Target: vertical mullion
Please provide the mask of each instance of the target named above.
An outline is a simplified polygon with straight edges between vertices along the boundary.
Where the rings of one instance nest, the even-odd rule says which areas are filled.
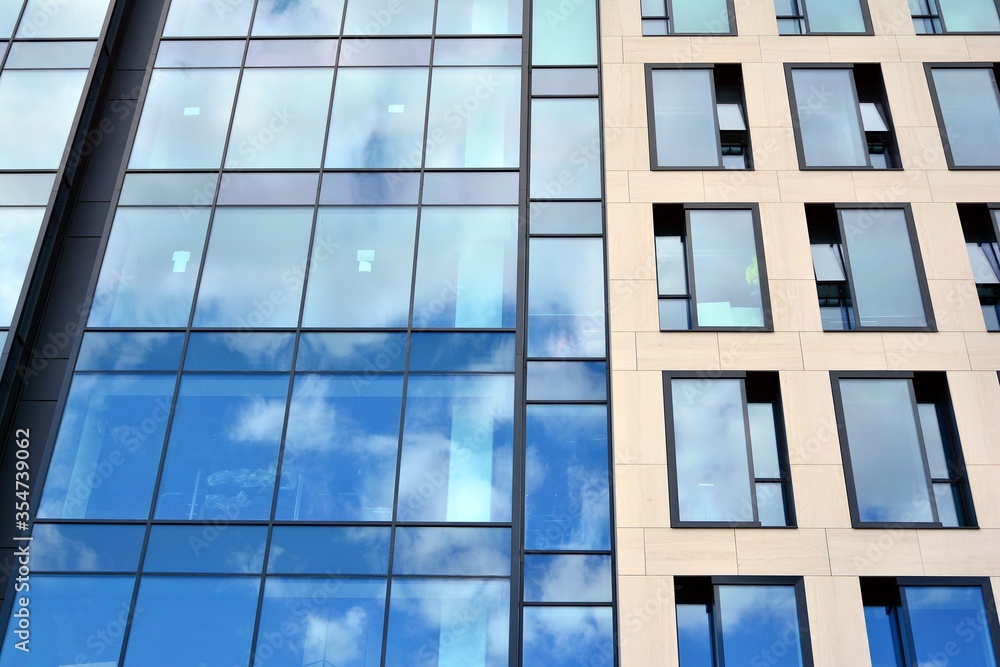
[[[851,306],[854,316],[854,323],[853,330],[861,330],[861,321],[858,301],[852,273],[851,268],[850,254],[845,231],[843,219],[843,210],[837,209],[838,228],[841,252],[843,259],[843,266],[846,280],[847,294],[850,298]]]
[[[798,8],[805,34],[810,34],[812,31],[809,20],[808,13],[807,0],[793,0],[797,2]]]
[[[724,168],[722,156],[722,147],[720,125],[718,114],[718,105],[714,67],[708,68],[711,97],[711,109],[715,130],[715,138],[717,150],[717,168]],[[747,118],[747,126],[749,129],[749,123]]]
[[[932,478],[930,471],[922,425],[919,414],[919,406],[915,394],[914,379],[907,379],[907,383],[911,405],[913,418],[917,433],[918,445],[921,457],[932,513],[934,523],[940,526],[941,524],[936,501]]]
[[[747,380],[745,376],[739,380],[740,385],[744,431],[749,482],[751,508],[752,512],[751,520],[756,526],[760,526],[759,512],[757,500],[756,478],[753,464],[752,445],[746,384]]]
[[[696,290],[694,270],[694,253],[692,237],[691,209],[685,208],[685,221],[683,243],[683,258],[685,262],[684,270],[688,280],[687,291],[689,295],[689,329],[694,330],[698,329],[700,325],[697,318],[698,304]]]

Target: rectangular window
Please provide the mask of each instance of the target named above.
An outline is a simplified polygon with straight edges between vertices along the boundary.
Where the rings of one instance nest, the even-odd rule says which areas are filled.
[[[714,329],[771,330],[771,320],[759,219],[756,207],[715,209],[654,204],[654,221],[661,330]]]
[[[672,525],[789,526],[794,524],[778,375],[772,372],[718,373],[713,377],[664,373],[664,388]]]
[[[951,169],[972,168],[1000,168],[1000,95],[997,84],[997,64],[987,64],[980,66],[927,65],[927,73],[946,156]]]
[[[908,0],[915,31],[918,34],[957,33],[991,33],[1000,32],[1000,16],[996,0]]]
[[[907,209],[843,207],[825,204],[806,205],[806,214],[823,325],[823,329],[829,331],[864,330],[931,330],[935,329],[922,263],[916,248],[915,232]]]
[[[964,233],[971,266],[987,331],[1000,331],[1000,245],[998,241],[1000,225],[1000,209],[989,209],[985,205],[967,204],[958,204],[958,209]]]
[[[752,169],[752,164],[746,118],[740,65],[717,65],[704,67],[668,68],[647,66],[647,102],[650,113],[651,168],[686,169]]]
[[[817,34],[872,33],[871,25],[865,0],[774,0],[779,34]]]
[[[975,526],[975,519],[945,374],[932,372],[915,373],[865,374],[833,373],[832,378],[853,523],[854,527],[896,525],[934,528]]]
[[[643,35],[650,36],[674,34],[686,34],[690,35],[711,34],[736,35],[733,4],[733,0],[641,0],[642,22]]]
[[[793,667],[813,667],[803,582],[800,578],[782,577],[675,577],[674,581],[678,635],[679,667],[772,664]]]
[[[990,582],[985,578],[944,578],[932,579],[910,578],[864,577],[860,581],[870,653],[874,667],[906,667],[910,665],[936,665],[959,664],[965,667],[997,667],[998,640],[1000,636]]]
[[[902,168],[896,147],[880,66],[875,63],[843,66],[785,65],[792,107],[800,168],[888,169]]]

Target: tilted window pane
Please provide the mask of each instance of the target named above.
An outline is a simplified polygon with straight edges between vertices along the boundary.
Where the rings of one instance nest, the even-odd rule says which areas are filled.
[[[752,522],[754,518],[742,381],[735,379],[673,379],[671,383],[674,448],[678,505],[678,518],[682,521],[715,521]]]
[[[288,387],[288,377],[283,375],[188,375],[182,380],[159,488],[155,514],[157,518],[213,521],[222,520],[260,520],[269,518]],[[281,494],[295,494],[293,475],[283,471],[280,486]]]
[[[688,290],[684,237],[677,235],[671,236],[656,236],[655,241],[657,268],[658,291],[661,296],[672,295],[686,295]]]
[[[175,384],[174,375],[104,375],[76,374],[67,401],[39,509],[39,516],[46,518],[147,519]]]
[[[948,32],[995,32],[1000,31],[1000,17],[998,17],[997,7],[994,0],[937,0],[944,23]]]
[[[599,104],[597,99],[534,99],[531,104],[531,178],[530,191],[532,197],[551,199],[600,198],[602,193],[601,142]]]
[[[475,34],[488,35],[521,34],[523,7],[522,3],[516,0],[439,0],[437,12],[437,34]]]
[[[524,559],[524,600],[534,602],[612,602],[612,569],[610,556],[582,555],[527,555]]]
[[[258,0],[253,23],[252,34],[256,36],[309,35],[335,35],[339,33],[343,14],[344,0],[298,0],[291,2],[284,0]]]
[[[792,83],[795,100],[798,128],[806,165],[812,167],[828,167],[843,166],[868,167],[867,148],[864,140],[854,88],[852,71],[847,69],[798,69],[792,69]]]
[[[597,65],[597,23],[596,0],[575,0],[570,6],[559,0],[535,0],[532,4],[533,11],[532,26],[532,64],[536,66],[557,65]]]
[[[722,657],[727,665],[748,665],[765,654],[773,659],[768,662],[779,667],[802,667],[803,663],[798,611],[794,586],[768,586],[720,585],[718,589],[719,606],[717,623],[720,628],[722,651]],[[776,644],[782,647],[783,651],[773,650]]]
[[[789,525],[787,513],[787,501],[784,490],[783,485],[779,483],[756,483],[755,488],[758,510],[758,514],[761,526],[770,527],[785,526]]]
[[[676,34],[723,33],[729,33],[731,29],[727,0],[673,0],[672,32]]]
[[[32,533],[31,567],[34,572],[54,571],[67,572],[75,571],[96,572],[135,572],[138,568],[145,532],[145,525],[129,525],[41,524],[35,523]]]
[[[864,33],[866,29],[861,3],[866,0],[806,0],[810,33]]]
[[[864,605],[864,611],[869,650],[873,667],[897,667],[904,664],[898,624],[899,607],[890,607],[879,605]]]
[[[426,166],[430,168],[503,168],[518,167],[520,162],[520,110],[521,96],[519,68],[455,68],[435,67],[431,91],[426,149]]]
[[[0,169],[47,169],[54,170],[58,168],[68,140],[87,74],[86,70],[40,70],[18,71],[7,70],[0,75]]]
[[[89,317],[89,327],[137,327],[156,326],[185,327],[188,322],[204,246],[210,209],[178,208],[119,208],[111,232]]]
[[[515,322],[517,209],[513,207],[488,207],[468,208],[450,207],[446,208],[424,208],[421,219],[413,313],[413,322],[415,327],[482,328],[514,327]]]
[[[781,477],[781,468],[779,460],[775,418],[775,406],[770,403],[747,403],[747,409],[751,440],[754,474],[755,478],[777,479]]]
[[[997,85],[991,69],[941,68],[931,70],[939,108],[953,162],[957,166],[1000,166],[1000,101],[998,97]]]
[[[705,211],[689,210],[693,261],[693,267],[698,325],[706,327],[764,327],[760,271],[758,263],[753,215],[749,210],[717,211]]]
[[[279,494],[276,516],[279,520],[327,521],[389,521],[392,515],[402,393],[402,377],[395,375],[298,375],[295,380],[282,463],[282,484],[290,490]]]
[[[513,385],[513,376],[411,376],[408,383],[401,461],[397,518],[402,521],[492,522],[510,522],[511,512]]]
[[[247,34],[255,0],[226,0],[225,11],[220,11],[218,0],[172,0],[164,31],[164,36],[242,36]]]
[[[507,528],[484,528],[400,527],[396,529],[394,544],[393,575],[456,575],[509,576],[511,564],[511,531]]]
[[[227,526],[197,525],[155,525],[151,529],[143,565],[143,572],[171,573],[176,572],[209,573],[258,574],[262,572],[267,530],[266,526]]]
[[[55,3],[50,0],[28,0],[18,27],[16,38],[46,38],[53,39],[76,38],[97,38],[100,34],[107,12],[109,0],[61,0]]]
[[[942,436],[941,423],[938,416],[938,406],[933,404],[918,404],[918,413],[930,474],[934,478],[948,478],[952,476],[948,463],[949,453],[946,449],[945,443]]]
[[[256,70],[250,69],[244,73],[240,88],[225,165],[228,168],[296,168],[319,167],[321,162],[322,142],[326,127],[328,106],[333,78],[333,69],[278,69]]]
[[[527,607],[523,609],[524,625],[523,665],[548,665],[552,666],[598,664],[615,664],[615,656],[612,608],[608,607]]]
[[[994,248],[998,248],[997,244],[981,243],[966,243],[975,282],[979,284],[995,284],[1000,283],[1000,266],[995,265],[999,254]]]
[[[0,208],[0,327],[10,326],[26,277],[26,273],[36,244],[45,210],[41,208]]]
[[[421,164],[428,75],[425,68],[340,69],[335,88],[326,166],[334,168],[419,168]]]
[[[237,84],[238,69],[166,70],[153,72],[128,166],[133,169],[193,169],[202,168],[217,169],[220,165]]]
[[[268,573],[297,574],[328,574],[331,569],[341,574],[388,575],[391,529],[387,527],[276,526],[273,531],[269,550]]]
[[[916,653],[915,659],[922,665],[926,659],[930,665],[941,655],[953,655],[956,642],[962,651],[955,662],[963,667],[996,667],[997,661],[991,637],[990,618],[995,612],[986,608],[982,588],[978,586],[904,586],[901,590]]]
[[[713,631],[712,624],[711,606],[704,604],[676,604],[676,611],[678,639],[679,663],[680,667],[714,667]]]
[[[251,329],[263,327],[288,327],[297,325],[313,212],[311,208],[233,208],[216,210],[197,301],[194,320],[195,326],[237,326]]]
[[[875,379],[843,379],[839,382],[855,493],[860,520],[864,522],[931,522],[935,520],[930,490],[916,425],[916,416],[909,380]]]
[[[343,35],[364,35],[368,36],[416,34],[431,34],[434,9],[434,0],[410,0],[403,2],[392,0],[348,0],[344,30]]]
[[[892,327],[921,327],[927,325],[920,285],[920,277],[917,272],[905,212],[901,209],[880,209],[850,210],[840,210],[851,274],[851,284],[861,326]]]
[[[678,70],[656,70],[652,71],[655,138],[657,165],[665,167],[720,167],[720,146],[715,109],[712,71],[705,69]]]

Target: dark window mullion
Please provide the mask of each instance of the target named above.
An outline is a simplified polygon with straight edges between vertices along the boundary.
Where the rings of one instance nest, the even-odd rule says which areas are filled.
[[[922,458],[921,462],[924,470],[931,510],[934,523],[939,527],[942,525],[937,507],[936,500],[926,447],[921,420],[919,414],[918,404],[915,393],[914,380],[910,378],[907,383],[911,403],[912,415],[917,434],[918,446]],[[945,452],[946,457],[951,452]],[[950,457],[945,459],[950,463]]]
[[[842,209],[837,209],[838,231],[840,242],[838,245],[846,281],[846,295],[850,303],[850,307],[854,317],[852,330],[860,329],[861,322],[858,301],[853,295],[854,290],[850,256],[846,241],[846,237],[843,218]]]
[[[742,403],[743,424],[744,428],[749,484],[750,500],[752,512],[752,522],[757,526],[761,525],[758,508],[755,477],[753,459],[751,434],[747,393],[746,382],[746,378],[741,378],[740,383]]]

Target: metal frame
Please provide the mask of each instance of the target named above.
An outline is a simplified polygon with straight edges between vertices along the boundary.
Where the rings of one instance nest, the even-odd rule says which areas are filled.
[[[870,36],[875,34],[874,32],[867,0],[856,0],[859,4],[865,27],[865,31],[853,32],[826,32],[812,31],[809,26],[808,9],[808,4],[810,0],[796,0],[802,16],[780,15],[775,14],[777,19],[789,19],[802,20],[806,32],[798,33],[799,36],[804,35],[829,36],[841,36],[845,35],[856,36]]]
[[[652,20],[662,20],[667,22],[668,27],[668,31],[666,35],[653,34],[654,35],[646,35],[643,31],[643,36],[708,36],[738,36],[738,29],[734,4],[734,0],[726,0],[729,28],[729,32],[688,32],[678,33],[673,30],[674,20],[673,4],[678,0],[662,0],[665,4],[665,11],[668,13],[664,16],[648,16],[642,15],[639,21]],[[679,0],[682,2],[700,2],[703,0]]]
[[[941,34],[964,35],[993,35],[1000,34],[1000,31],[979,31],[975,32],[961,31],[949,31],[947,27],[947,21],[945,12],[943,12],[939,3],[935,2],[937,11],[937,14],[921,15],[910,14],[912,19],[929,20],[937,20],[941,27],[941,33],[917,33],[918,35],[927,34]],[[1000,18],[1000,0],[994,0],[994,4],[998,13],[998,18]]]
[[[992,83],[994,96],[1000,107],[1000,89],[998,85],[997,64],[993,63],[971,62],[964,62],[960,63],[950,62],[948,63],[924,63],[924,68],[937,123],[949,170],[958,171],[979,171],[1000,169],[1000,155],[996,156],[996,164],[983,166],[973,165],[959,165],[955,163],[950,141],[947,135],[947,129],[941,109],[938,92],[934,80],[933,71],[939,69],[982,69],[989,70]]]

